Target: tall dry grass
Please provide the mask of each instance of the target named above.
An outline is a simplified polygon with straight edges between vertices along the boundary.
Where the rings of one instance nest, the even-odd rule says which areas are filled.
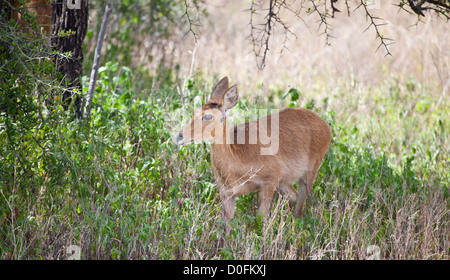
[[[287,13],[283,14],[290,29],[299,38],[289,35],[286,44],[283,28],[276,26],[270,41],[270,49],[264,70],[257,69],[252,43],[248,38],[251,32],[249,7],[251,1],[229,1],[218,0],[205,2],[209,17],[202,17],[200,26],[195,30],[199,36],[196,42],[190,34],[181,33],[176,42],[166,48],[166,56],[174,56],[176,61],[181,63],[181,76],[190,76],[200,69],[208,77],[229,75],[233,81],[239,84],[246,96],[256,96],[261,88],[265,94],[270,84],[286,87],[304,87],[306,92],[311,91],[318,80],[325,82],[330,85],[335,85],[342,79],[355,79],[367,85],[376,85],[390,78],[394,75],[403,81],[412,75],[419,81],[434,88],[432,94],[446,94],[450,86],[449,35],[450,27],[444,20],[430,13],[418,21],[417,17],[399,9],[393,5],[395,1],[381,0],[380,9],[370,9],[373,15],[382,19],[376,22],[384,25],[379,27],[383,36],[393,39],[395,43],[388,47],[393,56],[387,56],[383,46],[377,52],[377,47],[380,43],[372,26],[365,31],[370,23],[363,9],[352,11],[350,18],[346,12],[336,13],[335,18],[329,20],[331,31],[330,45],[326,46],[326,36],[322,34],[324,28],[319,26],[317,14],[307,15],[303,8],[302,21]],[[300,7],[302,1],[292,1],[294,7]],[[263,19],[266,11],[261,11],[260,23]]]

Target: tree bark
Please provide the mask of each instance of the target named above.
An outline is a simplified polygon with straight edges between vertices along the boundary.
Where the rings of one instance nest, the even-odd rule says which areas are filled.
[[[61,75],[57,75],[66,89],[63,94],[63,103],[64,109],[68,109],[70,105],[73,101],[78,119],[82,117],[82,110],[81,93],[82,89],[80,80],[82,73],[83,51],[82,53],[83,41],[87,31],[88,15],[88,0],[77,0],[81,4],[75,7],[66,2],[74,2],[71,0],[66,1],[56,0],[52,0],[52,35],[51,39],[52,49],[62,53],[71,52],[70,58],[58,55],[55,56],[55,63],[56,71]],[[70,35],[62,35],[61,32],[71,32]]]

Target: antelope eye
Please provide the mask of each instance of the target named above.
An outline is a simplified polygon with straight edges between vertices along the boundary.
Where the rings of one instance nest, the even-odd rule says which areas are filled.
[[[212,116],[209,114],[205,114],[202,118],[203,121],[208,121],[212,119]]]

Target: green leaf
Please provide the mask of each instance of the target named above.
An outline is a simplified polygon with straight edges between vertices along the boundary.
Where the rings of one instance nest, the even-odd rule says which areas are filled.
[[[289,91],[282,95],[281,99],[283,100],[284,99],[289,95],[291,95],[291,101],[296,101],[298,100],[300,96],[300,92],[296,89],[295,88],[291,88],[290,90],[289,88]]]
[[[257,224],[258,226],[262,226],[263,220],[262,222],[263,215],[262,213],[258,213],[257,218]]]
[[[127,92],[125,93],[124,93],[121,95],[119,100],[121,104],[126,104],[131,98],[130,94]]]

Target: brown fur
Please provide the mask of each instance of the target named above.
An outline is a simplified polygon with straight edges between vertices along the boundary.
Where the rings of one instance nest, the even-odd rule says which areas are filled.
[[[37,24],[40,29],[41,27],[44,34],[50,34],[51,28],[51,5],[49,0],[32,0],[30,1],[25,1],[24,6],[29,12],[36,15]],[[30,30],[26,23],[23,21],[21,12],[17,9],[19,8],[19,4],[17,0],[12,3],[14,8],[12,15],[13,19],[17,22],[21,28],[24,33],[30,33]]]
[[[226,119],[226,111],[232,108],[238,99],[236,86],[224,89],[223,84],[228,84],[228,79],[224,78],[215,88],[211,98],[215,102],[206,104],[201,108],[195,110],[192,119],[179,135],[179,144],[185,144],[206,140],[211,141],[211,162],[216,181],[219,187],[228,231],[230,230],[230,221],[233,216],[236,197],[258,189],[260,193],[259,209],[264,213],[269,212],[273,195],[277,190],[289,199],[289,203],[294,209],[296,217],[301,216],[307,193],[311,190],[315,177],[330,144],[331,134],[328,124],[312,111],[300,108],[289,108],[281,111],[276,115],[270,115],[259,120],[267,122],[266,128],[260,126],[257,120],[235,126],[229,134]],[[258,133],[264,128],[265,135],[272,136],[272,118],[278,117],[279,124],[278,131],[278,151],[273,154],[265,155],[261,154],[261,149],[268,147],[274,143],[263,144],[257,132],[256,143],[252,144],[250,136],[255,128]],[[242,136],[245,130],[245,143],[240,143],[237,138],[240,131]],[[212,115],[212,120],[206,121],[201,119],[206,114]],[[299,179],[299,192],[291,185]],[[196,122],[201,125],[201,130],[194,130]]]

